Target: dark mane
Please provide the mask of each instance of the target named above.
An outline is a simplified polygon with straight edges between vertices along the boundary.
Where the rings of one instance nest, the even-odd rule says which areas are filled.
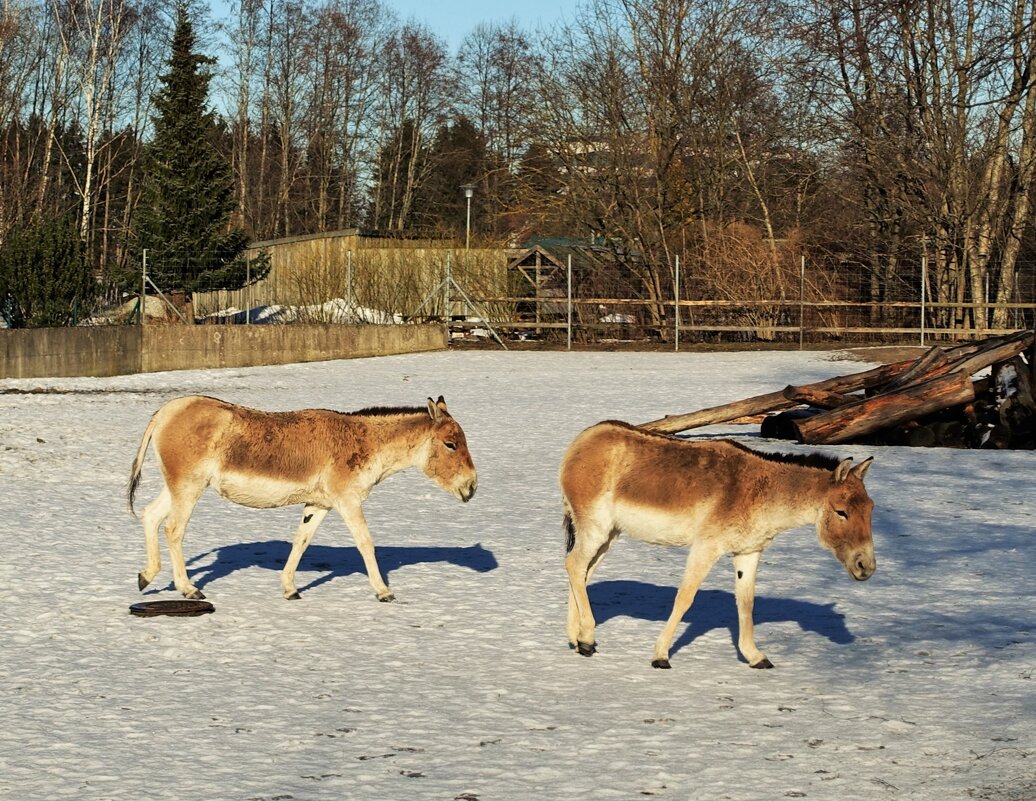
[[[837,458],[820,452],[801,453],[786,453],[758,451],[732,440],[727,440],[732,445],[740,450],[754,455],[765,460],[778,463],[798,465],[804,467],[833,471],[839,464],[841,460]]]
[[[742,451],[771,462],[794,465],[816,469],[832,471],[839,465],[840,459],[820,452],[796,453],[769,452],[756,450],[732,439],[709,440],[715,442],[725,442]],[[650,430],[619,420],[607,420],[601,422],[634,431],[646,436],[657,437],[684,442],[688,440],[665,433]]]
[[[350,412],[343,412],[341,413],[350,416],[379,416],[413,415],[418,414],[428,415],[428,409],[425,407],[370,407]]]
[[[612,425],[617,427],[635,431],[646,436],[659,437],[666,439],[680,439],[670,434],[643,428],[625,421],[614,419],[609,419],[600,422],[598,425]]]

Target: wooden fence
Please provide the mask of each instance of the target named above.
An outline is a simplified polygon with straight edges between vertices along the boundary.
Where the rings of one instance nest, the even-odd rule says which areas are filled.
[[[881,286],[862,264],[809,264],[805,255],[776,282],[752,284],[749,274],[720,283],[701,272],[701,265],[677,267],[662,283],[671,282],[671,297],[653,300],[636,297],[642,289],[630,272],[604,260],[595,267],[586,262],[574,271],[569,255],[567,285],[562,249],[537,248],[550,263],[521,271],[521,250],[501,247],[458,247],[453,241],[379,237],[351,230],[254,244],[253,252],[266,251],[273,266],[266,280],[238,292],[195,294],[195,316],[211,320],[252,322],[252,317],[232,311],[284,305],[300,306],[304,312],[286,319],[310,322],[340,322],[337,311],[344,306],[368,314],[355,321],[448,321],[455,336],[499,335],[503,338],[562,340],[568,343],[607,340],[652,340],[680,345],[680,341],[820,343],[835,342],[887,342],[925,344],[932,341],[980,338],[1032,327],[1036,318],[1036,269],[1028,264],[1017,278],[1012,303],[998,305],[961,302],[935,304],[925,297],[931,279],[923,266]]]

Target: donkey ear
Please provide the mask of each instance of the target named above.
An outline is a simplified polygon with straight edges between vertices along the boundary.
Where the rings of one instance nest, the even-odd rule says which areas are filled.
[[[427,407],[430,416],[435,423],[439,423],[443,418],[443,412],[434,400],[429,397],[427,400]]]
[[[849,474],[852,468],[852,458],[848,457],[840,462],[835,469],[834,474],[834,479],[835,483],[841,483],[845,481]]]
[[[436,406],[443,412],[448,412],[447,408],[446,403],[443,396],[441,394],[436,401]]]
[[[873,457],[868,457],[868,458],[852,469],[850,472],[862,481],[873,462]]]

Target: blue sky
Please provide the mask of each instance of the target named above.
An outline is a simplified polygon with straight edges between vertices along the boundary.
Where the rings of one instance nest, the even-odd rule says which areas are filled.
[[[455,52],[465,35],[480,23],[505,23],[513,19],[526,30],[534,31],[538,28],[551,26],[559,22],[571,21],[581,0],[498,0],[494,2],[474,2],[470,0],[384,0],[386,6],[395,10],[402,21],[413,19],[421,22],[445,40],[451,52]],[[232,0],[210,0],[213,13],[217,18],[227,13]]]
[[[502,23],[515,19],[521,27],[531,30],[563,21],[570,21],[578,4],[577,0],[499,0],[495,2],[473,2],[469,0],[386,0],[386,5],[395,9],[403,21],[413,18],[426,24],[432,30],[445,39],[451,50],[455,50],[465,35],[481,22]]]

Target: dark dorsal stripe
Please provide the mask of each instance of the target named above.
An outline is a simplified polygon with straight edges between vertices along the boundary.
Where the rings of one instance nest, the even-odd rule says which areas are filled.
[[[428,416],[428,411],[427,407],[370,407],[355,411],[341,413],[350,416],[386,416],[415,415],[419,414]]]
[[[797,453],[768,452],[755,450],[731,439],[711,440],[711,442],[725,442],[742,451],[767,461],[778,463],[832,471],[837,467],[841,460],[823,453],[815,452],[801,454]],[[637,432],[643,435],[684,442],[689,441],[664,433],[647,430],[626,422],[617,420],[606,420],[605,423]]]
[[[733,440],[727,440],[732,445],[738,449],[768,461],[805,467],[833,471],[840,463],[841,459],[817,452],[813,452],[801,454],[797,453],[766,452],[755,450]]]

